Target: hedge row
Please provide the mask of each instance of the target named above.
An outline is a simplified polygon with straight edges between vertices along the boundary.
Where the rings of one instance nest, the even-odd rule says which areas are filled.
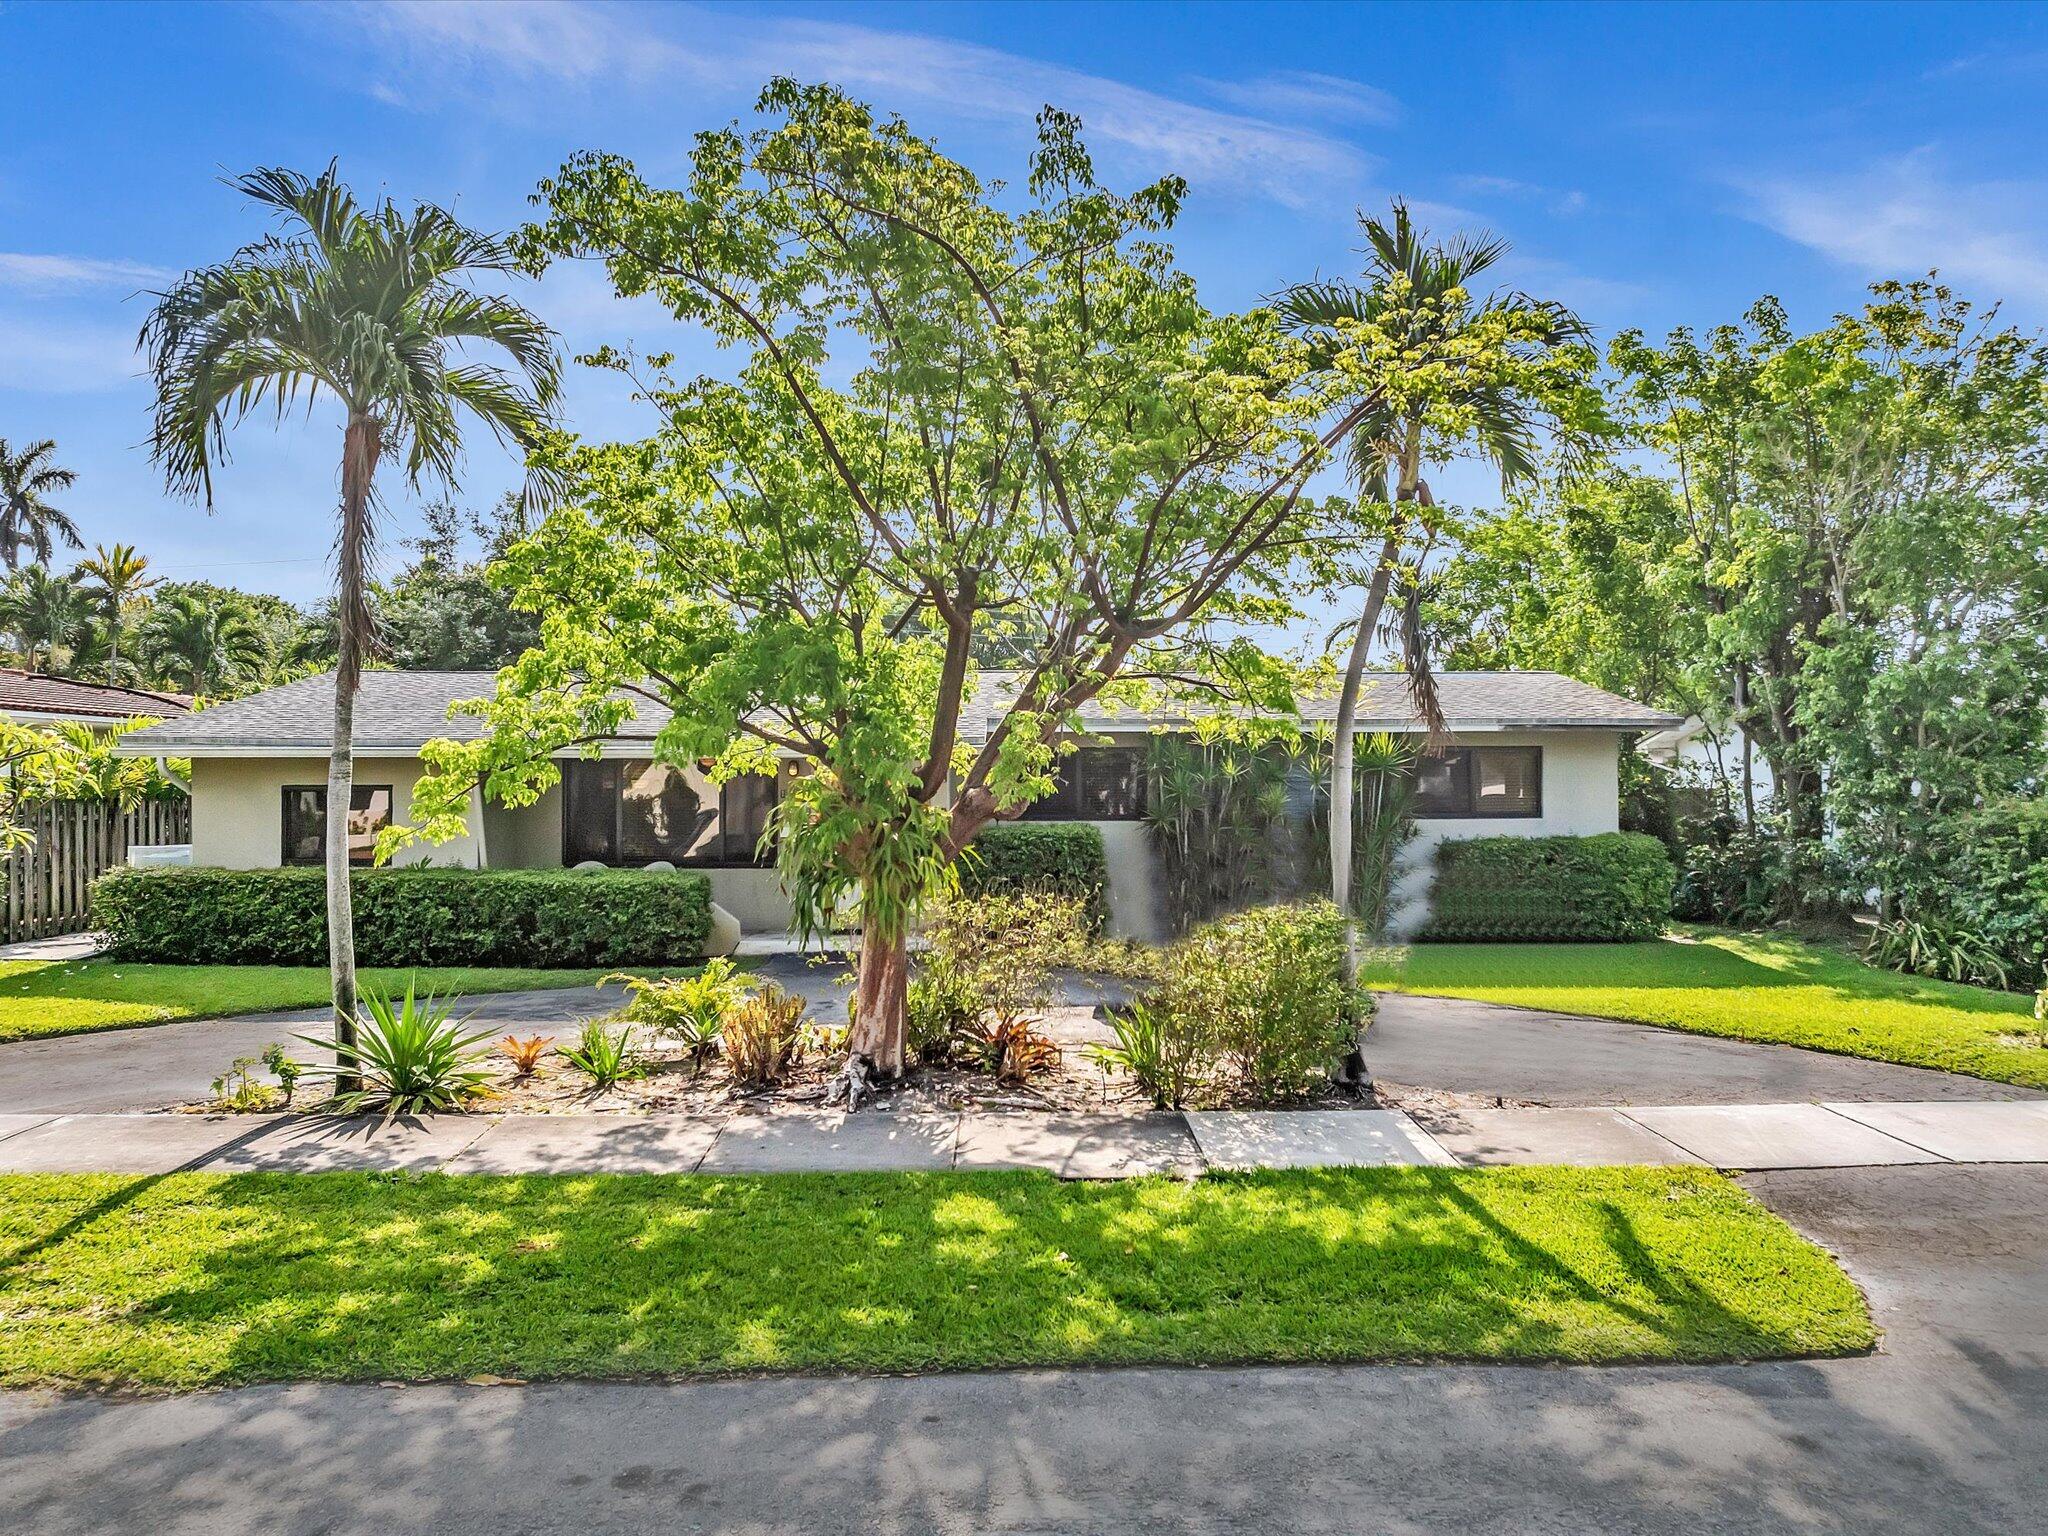
[[[1108,875],[1105,846],[1099,828],[1085,823],[1049,822],[1015,822],[987,825],[975,837],[957,866],[963,895],[1008,894],[1029,890],[1048,891],[1084,902],[1098,933],[1106,920]]]
[[[1431,916],[1421,936],[1432,940],[1515,941],[1632,941],[1655,937],[1663,931],[1670,909],[1675,872],[1666,849],[1656,838],[1644,834],[1620,832],[1581,837],[1497,837],[1447,841],[1439,845]]]
[[[677,964],[700,957],[710,930],[710,882],[697,872],[407,869],[360,870],[352,878],[357,960],[364,965],[501,965],[566,967]],[[161,868],[113,870],[95,883],[91,896],[92,923],[109,935],[112,953],[124,959],[165,962],[319,964],[327,959],[324,871],[316,868],[261,869]]]

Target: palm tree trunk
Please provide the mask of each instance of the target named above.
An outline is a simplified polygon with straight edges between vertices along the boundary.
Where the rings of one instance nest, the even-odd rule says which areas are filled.
[[[353,414],[346,429],[342,483],[342,521],[337,558],[338,626],[333,725],[327,783],[325,866],[331,984],[341,1075],[336,1090],[346,1093],[360,1089],[360,1077],[353,1071],[358,1009],[348,835],[353,783],[352,743],[354,706],[368,634],[365,561],[367,556],[369,501],[382,436],[373,420]]]
[[[1352,883],[1354,827],[1353,804],[1357,708],[1372,637],[1382,611],[1405,528],[1405,520],[1390,530],[1368,590],[1365,606],[1355,631],[1338,702],[1333,745],[1330,794],[1330,821],[1332,898],[1346,919],[1345,978],[1347,986],[1355,983],[1358,965]]]

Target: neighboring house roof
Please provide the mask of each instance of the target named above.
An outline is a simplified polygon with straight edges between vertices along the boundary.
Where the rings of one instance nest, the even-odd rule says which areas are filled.
[[[330,672],[263,691],[134,733],[121,743],[127,753],[181,756],[306,756],[328,749],[333,709],[333,677]],[[1651,730],[1677,723],[1672,717],[1555,673],[1515,672],[1471,673],[1438,673],[1438,688],[1447,722],[1454,732],[1563,728]],[[472,716],[448,717],[453,702],[490,695],[496,674],[482,671],[440,672],[364,672],[355,710],[354,744],[357,754],[411,753],[429,738],[477,739],[485,723]],[[1376,674],[1367,679],[1358,725],[1365,730],[1419,730],[1400,675]],[[1185,723],[1209,711],[1198,701],[1142,711],[1088,708],[1082,716],[1091,729],[1132,730]],[[1018,680],[1015,673],[986,673],[962,724],[969,740],[981,739]],[[635,717],[614,741],[627,745],[649,741],[668,717],[666,709],[635,696]],[[1335,695],[1304,700],[1303,717],[1328,722],[1335,714]]]
[[[43,675],[13,668],[0,668],[0,715],[28,723],[51,720],[117,721],[140,716],[184,715],[192,708],[188,695]]]

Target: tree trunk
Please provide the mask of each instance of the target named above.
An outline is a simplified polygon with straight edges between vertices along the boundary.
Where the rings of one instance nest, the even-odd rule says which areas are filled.
[[[335,1017],[340,1092],[356,1091],[361,1085],[353,1051],[357,1038],[358,992],[354,949],[348,835],[353,783],[352,744],[353,711],[369,629],[366,586],[370,499],[382,438],[377,423],[368,417],[352,415],[346,427],[342,479],[342,523],[337,549],[337,651],[333,725],[327,783],[325,867],[332,999]]]
[[[874,1077],[887,1080],[900,1076],[904,1070],[908,979],[907,936],[901,932],[888,933],[874,924],[863,925],[854,1004],[854,1026],[848,1042],[850,1052],[870,1058]]]

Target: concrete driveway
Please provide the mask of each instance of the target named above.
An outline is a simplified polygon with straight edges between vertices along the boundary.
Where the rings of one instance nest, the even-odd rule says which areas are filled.
[[[1879,1355],[1840,1361],[1703,1368],[1361,1368],[1017,1373],[908,1379],[787,1379],[695,1384],[260,1388],[149,1402],[28,1394],[0,1397],[0,1529],[29,1536],[126,1531],[236,1533],[433,1531],[442,1536],[555,1532],[1106,1532],[1671,1533],[2009,1533],[2040,1528],[2048,1490],[2048,1171],[1911,1167],[1773,1175],[1750,1182],[1768,1202],[1841,1255],[1872,1295],[1887,1338]]]

